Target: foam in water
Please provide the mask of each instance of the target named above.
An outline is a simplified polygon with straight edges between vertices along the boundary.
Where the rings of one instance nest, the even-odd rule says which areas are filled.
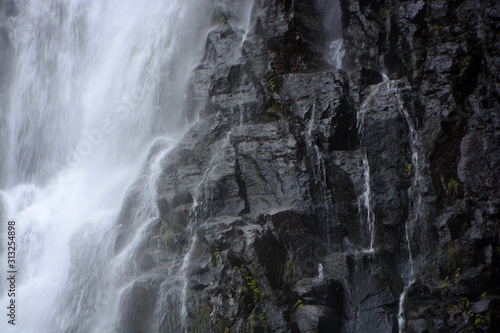
[[[63,1],[49,4],[34,0],[17,3],[19,16],[9,18],[9,38],[14,50],[13,74],[9,81],[2,116],[6,121],[6,131],[0,132],[3,155],[1,175],[2,218],[16,221],[16,260],[18,273],[16,302],[19,306],[15,328],[1,320],[0,332],[88,331],[101,332],[116,329],[121,294],[133,280],[136,269],[132,256],[141,236],[158,215],[155,205],[155,182],[161,168],[160,161],[184,130],[183,97],[188,75],[200,55],[197,51],[204,36],[204,5],[190,1],[131,0],[89,1]],[[139,193],[135,203],[134,214],[128,214],[128,225],[134,233],[126,240],[122,250],[116,253],[114,245],[122,225],[120,210],[128,188]],[[161,136],[165,137],[163,147],[147,159],[146,155],[152,142]],[[0,304],[7,304],[6,295],[1,295]],[[2,262],[6,262],[6,254],[2,248]],[[1,288],[5,291],[6,282],[1,280]]]

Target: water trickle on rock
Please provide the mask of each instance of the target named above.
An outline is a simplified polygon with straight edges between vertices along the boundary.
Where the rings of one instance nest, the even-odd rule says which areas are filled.
[[[370,167],[367,152],[365,147],[362,154],[362,155],[364,186],[364,193],[358,197],[358,206],[360,206],[359,201],[362,201],[364,207],[366,218],[366,223],[368,226],[369,240],[369,248],[363,251],[369,253],[374,253],[375,233],[375,217],[373,212],[370,176]],[[360,139],[362,143],[365,139],[365,123],[366,113],[368,109],[363,104],[357,114],[357,126]],[[379,86],[376,86],[365,100],[365,104],[370,102],[370,99],[374,97],[378,91]],[[360,216],[363,216],[360,209]]]
[[[371,199],[370,173],[370,169],[367,155],[365,149],[363,156],[364,181],[365,185],[365,191],[361,197],[366,211],[366,223],[368,224],[370,237],[370,243],[369,247],[368,252],[374,252],[375,228],[375,222],[372,208]]]
[[[342,14],[339,0],[315,0],[316,9],[321,13],[325,35],[327,42],[327,48],[325,52],[325,60],[338,69],[342,69],[342,61],[345,54],[344,43],[342,32],[341,18]]]
[[[422,192],[426,191],[423,176],[421,161],[419,161],[421,140],[413,122],[404,104],[400,94],[397,81],[386,81],[387,90],[394,92],[393,97],[395,103],[406,121],[410,134],[410,147],[412,154],[411,163],[408,163],[406,170],[407,173],[412,176],[412,184],[408,190],[410,201],[410,214],[408,219],[405,224],[405,238],[407,243],[409,272],[407,272],[404,290],[400,296],[398,314],[398,324],[400,333],[404,333],[405,329],[404,308],[404,303],[408,290],[415,281],[415,265],[412,252],[410,228],[417,225],[422,213]]]

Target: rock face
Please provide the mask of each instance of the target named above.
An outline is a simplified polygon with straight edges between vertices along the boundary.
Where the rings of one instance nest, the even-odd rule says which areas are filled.
[[[500,325],[500,241],[499,236],[500,166],[500,70],[500,3],[465,0],[432,1],[340,0],[345,51],[344,70],[333,68],[325,58],[330,31],[321,15],[326,2],[264,0],[253,3],[246,34],[244,2],[215,1],[203,59],[193,72],[188,89],[186,112],[193,126],[160,164],[162,172],[156,184],[161,217],[137,257],[144,274],[122,298],[123,326],[134,331],[197,332],[398,332],[496,331]]]

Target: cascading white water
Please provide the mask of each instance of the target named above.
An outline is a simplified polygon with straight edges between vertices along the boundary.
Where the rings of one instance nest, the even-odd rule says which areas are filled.
[[[342,33],[342,26],[341,21],[342,13],[339,0],[314,0],[316,8],[321,14],[325,35],[327,42],[327,47],[325,51],[325,60],[338,69],[342,69],[342,62],[345,54],[344,43]]]
[[[407,243],[409,258],[410,271],[409,274],[408,282],[405,284],[404,289],[400,296],[399,301],[397,318],[398,320],[398,329],[399,333],[405,333],[404,303],[408,290],[412,285],[415,281],[414,268],[413,258],[412,256],[411,245],[408,230],[408,222],[405,225],[405,236]]]
[[[251,16],[251,12],[255,3],[255,0],[248,0],[243,3],[243,6],[239,9],[241,10],[238,16],[243,18],[242,23],[243,35],[241,44],[243,45],[247,37],[247,36],[251,29],[251,22],[252,24]]]
[[[345,53],[343,39],[337,39],[332,41],[331,41],[329,45],[329,49],[327,55],[327,61],[338,69],[342,69],[342,63]]]
[[[371,196],[370,173],[370,169],[368,160],[367,155],[365,150],[363,157],[364,180],[365,186],[365,191],[362,196],[363,202],[366,212],[366,221],[368,225],[369,229],[370,239],[370,246],[367,252],[374,252],[375,227],[375,223],[373,213],[371,201]]]
[[[161,168],[160,161],[187,125],[182,112],[186,82],[190,71],[198,58],[206,21],[205,7],[196,1],[127,0],[93,1],[64,0],[45,2],[33,0],[15,3],[17,15],[8,17],[8,35],[14,56],[11,77],[6,78],[7,92],[3,98],[2,118],[7,121],[0,136],[2,153],[0,187],[2,229],[0,234],[5,238],[7,219],[16,221],[16,302],[17,306],[16,327],[0,320],[0,332],[30,332],[67,331],[104,332],[116,329],[121,291],[132,281],[135,269],[131,257],[144,229],[159,216],[155,204],[156,190],[154,184]],[[119,253],[115,253],[114,247],[122,216],[118,214],[127,189],[133,183],[131,190],[139,193],[128,217],[133,233]],[[146,159],[149,146],[159,137],[164,137],[157,145],[158,149]],[[0,303],[5,307],[10,300],[2,292]],[[2,268],[7,262],[7,255],[2,245]],[[1,290],[6,290],[7,282],[2,277]]]

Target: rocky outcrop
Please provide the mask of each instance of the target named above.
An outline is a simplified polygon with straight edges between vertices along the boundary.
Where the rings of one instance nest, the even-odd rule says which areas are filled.
[[[401,79],[405,88],[399,91],[402,106],[407,112],[419,139],[420,171],[425,178],[419,185],[419,191],[426,214],[416,220],[410,231],[413,254],[421,264],[405,303],[406,330],[412,332],[443,331],[495,331],[498,324],[497,306],[498,280],[498,251],[492,250],[498,246],[498,183],[499,175],[493,166],[498,164],[499,155],[498,126],[498,37],[493,31],[498,28],[498,3],[479,4],[473,1],[410,1],[406,2],[370,1],[341,1],[344,14],[345,43],[347,47],[345,64],[352,74],[351,90],[359,93],[359,103],[376,100],[377,104],[389,106],[382,101],[384,93],[383,84],[367,89],[365,82],[371,79],[367,73],[384,72],[392,79]],[[398,185],[393,179],[384,183],[400,191],[405,189],[404,182]],[[388,141],[383,147],[386,152],[393,154],[397,152]],[[410,136],[400,132],[402,148]],[[382,155],[376,148],[367,148],[368,153]],[[396,135],[395,129],[404,127],[393,126],[389,135]],[[375,185],[374,190],[388,191],[384,187]],[[403,201],[396,206],[409,207]],[[392,207],[381,202],[380,208]],[[375,194],[375,201],[385,197]],[[378,182],[375,174],[374,185]],[[398,155],[390,158],[395,161]]]
[[[499,108],[498,43],[499,5],[469,1],[385,1],[341,0],[345,47],[344,70],[335,69],[324,59],[325,43],[331,36],[319,11],[325,3],[297,0],[293,1],[254,1],[248,34],[242,30],[241,7],[216,1],[212,15],[213,29],[208,33],[203,60],[193,71],[188,90],[187,116],[193,124],[182,140],[160,162],[162,172],[156,183],[157,203],[161,216],[138,255],[145,275],[125,292],[123,328],[133,319],[135,330],[216,332],[394,332],[404,328],[409,332],[494,331],[499,322],[499,190]],[[159,141],[151,151],[151,159],[164,144]],[[142,307],[144,315],[133,313]]]

